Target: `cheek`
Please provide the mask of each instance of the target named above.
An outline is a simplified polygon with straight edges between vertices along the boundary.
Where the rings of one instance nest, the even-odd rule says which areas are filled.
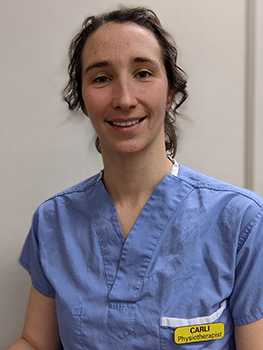
[[[163,111],[165,110],[167,106],[168,94],[167,90],[168,90],[167,86],[164,84],[156,84],[155,86],[148,90],[146,95],[145,96],[147,100],[152,106],[154,108],[159,111]]]
[[[83,99],[86,110],[87,113],[89,117],[95,116],[101,113],[103,110],[105,106],[105,102],[106,100],[104,95],[104,97],[97,91],[92,89],[87,91],[82,92]]]

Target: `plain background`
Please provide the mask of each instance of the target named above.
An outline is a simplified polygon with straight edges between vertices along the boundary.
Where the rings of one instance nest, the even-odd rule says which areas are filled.
[[[29,228],[33,212],[40,203],[52,195],[98,172],[102,167],[101,159],[94,146],[95,137],[88,119],[80,113],[70,113],[60,94],[67,81],[67,52],[70,41],[88,15],[96,14],[124,6],[148,6],[156,12],[167,30],[173,35],[179,50],[179,63],[188,75],[189,97],[178,118],[179,139],[178,162],[209,175],[243,187],[249,187],[263,196],[262,134],[263,84],[263,2],[259,0],[128,0],[95,0],[0,0],[0,117],[1,122],[0,135],[1,185],[0,208],[1,218],[0,269],[0,348],[4,349],[21,334],[30,283],[30,278],[17,262],[22,246]]]

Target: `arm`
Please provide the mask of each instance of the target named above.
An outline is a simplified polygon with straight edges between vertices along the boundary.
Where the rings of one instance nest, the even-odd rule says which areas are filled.
[[[239,326],[235,327],[235,333],[236,349],[239,350],[263,350],[263,319],[260,320],[243,326]]]
[[[29,300],[24,327],[21,338],[11,345],[7,350],[40,350],[45,349],[54,350],[58,350],[62,349],[60,340],[59,336],[57,318],[56,314],[55,299],[46,297],[40,293],[32,286],[31,289]]]

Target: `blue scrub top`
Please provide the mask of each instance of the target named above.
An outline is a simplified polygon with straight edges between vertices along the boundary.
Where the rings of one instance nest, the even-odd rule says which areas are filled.
[[[177,162],[172,171],[160,182],[145,206],[126,240],[123,236],[114,204],[106,191],[100,173],[44,202],[34,214],[32,225],[19,261],[30,273],[34,287],[41,293],[56,300],[60,337],[65,350],[93,349],[108,350],[138,349],[142,350],[177,349],[235,349],[233,331],[234,325],[243,325],[263,318],[263,278],[262,274],[263,258],[263,199],[253,193],[205,176],[181,165],[177,174]]]

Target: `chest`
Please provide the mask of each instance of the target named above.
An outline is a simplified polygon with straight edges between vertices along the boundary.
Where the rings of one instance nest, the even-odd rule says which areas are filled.
[[[123,204],[115,204],[115,206],[121,230],[125,239],[127,239],[127,238],[133,227],[145,205],[147,202],[148,197],[147,199],[141,199],[140,201],[132,202],[127,202]]]
[[[164,318],[181,318],[186,320],[212,314],[218,310],[222,301],[230,297],[234,281],[234,259],[236,247],[233,243],[233,237],[228,236],[226,226],[223,231],[215,213],[191,202],[187,203],[188,188],[176,195],[167,189],[167,185],[157,190],[142,209],[134,212],[124,211],[120,214],[106,196],[98,205],[90,205],[89,211],[75,217],[67,216],[67,223],[61,222],[61,233],[54,242],[56,246],[56,257],[54,266],[50,266],[51,256],[46,267],[46,272],[57,293],[57,307],[60,330],[65,349],[123,349],[124,346],[129,349],[151,348],[151,350],[175,349],[186,349],[190,347],[177,346],[173,340],[174,327],[167,327],[160,322]],[[233,330],[230,312],[228,308],[222,313],[220,321],[228,327],[228,336],[212,345],[206,345],[210,349],[233,349],[231,341]],[[127,228],[128,236],[125,240],[121,220],[130,215],[131,219]]]
[[[198,225],[180,223],[176,216],[168,222],[164,221],[162,226],[160,220],[150,227],[136,222],[127,240],[117,234],[119,226],[115,227],[116,232],[112,235],[116,219],[106,225],[97,223],[89,226],[89,238],[85,248],[71,244],[70,250],[78,252],[75,257],[61,263],[60,278],[68,282],[62,286],[59,282],[57,292],[58,316],[65,349],[70,349],[74,340],[74,349],[82,349],[81,344],[85,344],[86,348],[111,349],[123,349],[124,344],[127,348],[138,349],[145,348],[146,343],[152,349],[184,349],[181,344],[178,348],[173,339],[174,327],[161,326],[161,318],[181,318],[186,320],[212,314],[218,310],[222,301],[228,298],[231,293],[231,286],[229,280],[234,278],[234,267],[229,261],[225,263],[219,259],[218,251],[207,243],[204,233],[199,231]],[[229,337],[233,330],[230,313],[227,308],[220,317],[220,321],[227,325]],[[223,348],[228,349],[227,345],[218,340],[214,349]],[[141,339],[144,343],[137,343],[136,339]],[[210,233],[215,231],[217,227],[212,227]],[[212,261],[207,262],[208,253]],[[71,279],[66,278],[70,270]],[[70,340],[66,334],[71,334]],[[208,348],[213,349],[209,343]]]

